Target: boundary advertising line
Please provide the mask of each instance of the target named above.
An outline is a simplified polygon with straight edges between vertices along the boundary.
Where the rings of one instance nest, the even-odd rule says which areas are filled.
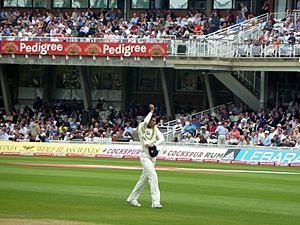
[[[300,175],[300,173],[292,172],[271,171],[255,170],[235,170],[213,169],[202,169],[188,168],[166,167],[158,166],[160,167],[156,167],[156,170],[161,171],[165,171],[196,172],[207,172],[238,173],[250,173],[271,174],[275,174],[294,175]],[[0,164],[1,165],[10,165],[19,166],[40,167],[49,167],[70,168],[75,168],[96,169],[109,169],[128,170],[140,170],[144,169],[140,166],[123,166],[101,165],[81,165],[59,164],[29,164],[23,163],[25,164],[3,163],[5,164]]]

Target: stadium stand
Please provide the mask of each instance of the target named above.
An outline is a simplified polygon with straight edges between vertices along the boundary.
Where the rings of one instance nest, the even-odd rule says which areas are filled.
[[[175,16],[172,11],[144,10],[140,13],[133,12],[128,21],[124,20],[124,11],[116,9],[95,9],[49,10],[30,9],[21,11],[17,8],[4,8],[0,10],[0,40],[21,41],[27,41],[31,40],[40,41],[92,41],[98,38],[102,41],[115,42],[124,39],[129,42],[146,42],[152,39],[158,40],[162,38],[179,40],[178,44],[168,52],[172,55],[181,53],[191,56],[210,56],[217,57],[224,56],[233,57],[273,56],[271,57],[299,56],[300,24],[298,11],[289,11],[283,19],[269,13],[256,17],[242,2],[237,16],[231,11],[220,17],[218,10],[213,10],[209,16],[199,10],[188,11],[186,16]],[[84,110],[83,103],[76,100],[69,102],[59,100],[53,104],[37,98],[32,107],[22,107],[13,111],[7,116],[2,113],[1,122],[2,129],[0,139],[5,140],[30,141],[74,140],[89,141],[97,141],[108,138],[116,140],[125,138],[131,139],[132,130],[145,114],[146,108],[142,105],[132,105],[123,111],[116,111],[112,105],[106,105],[101,99],[95,108]],[[225,143],[236,145],[299,146],[299,109],[298,104],[292,101],[288,107],[280,105],[269,111],[261,109],[254,111],[244,104],[239,107],[235,106],[224,106],[215,113],[197,117],[180,112],[176,117],[177,124],[173,127],[174,141],[185,143],[221,143],[220,135],[225,135]],[[159,116],[165,116],[165,108],[159,107]],[[202,48],[211,45],[207,55]],[[168,119],[160,118],[162,126]],[[229,46],[223,47],[231,41]]]

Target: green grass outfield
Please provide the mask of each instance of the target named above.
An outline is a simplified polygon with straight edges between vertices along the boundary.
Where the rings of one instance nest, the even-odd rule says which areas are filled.
[[[139,160],[113,159],[77,158],[49,157],[2,157],[0,159],[0,224],[9,224],[10,219],[18,219],[26,221],[22,224],[33,224],[35,220],[51,221],[57,224],[69,224],[65,221],[74,221],[95,224],[112,225],[219,225],[255,225],[260,224],[267,225],[296,225],[300,223],[300,168],[221,164],[195,163],[168,161],[158,161],[156,166],[195,168],[277,171],[295,172],[299,174],[276,174],[205,172],[158,171],[163,210],[151,209],[149,186],[145,190],[140,199],[142,207],[138,208],[133,207],[126,203],[126,199],[140,175],[141,170],[96,169],[76,168],[36,167],[25,166],[7,165],[9,163],[27,163],[99,165],[139,166]]]

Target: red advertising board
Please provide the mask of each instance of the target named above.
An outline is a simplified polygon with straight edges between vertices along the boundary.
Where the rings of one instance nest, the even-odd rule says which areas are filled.
[[[98,42],[100,43],[92,42],[54,42],[22,41],[2,41],[1,46],[1,54],[42,55],[47,55],[90,56],[107,56],[140,57],[163,57],[167,55],[167,43],[112,43]]]

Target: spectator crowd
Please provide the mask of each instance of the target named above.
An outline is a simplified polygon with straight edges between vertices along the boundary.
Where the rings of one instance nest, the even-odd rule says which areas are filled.
[[[8,115],[1,114],[0,119],[0,140],[43,142],[58,141],[83,141],[88,142],[111,141],[130,141],[134,139],[134,130],[147,113],[147,105],[130,103],[126,110],[122,111],[118,111],[112,106],[107,104],[104,99],[99,99],[97,105],[92,109],[85,110],[81,101],[73,99],[72,101],[58,100],[52,104],[45,102],[41,99],[37,98],[32,107],[26,106],[12,112]],[[181,143],[192,143],[230,145],[259,146],[284,147],[300,147],[300,112],[298,103],[293,101],[287,106],[280,105],[269,112],[260,108],[256,111],[252,111],[243,103],[239,106],[234,105],[227,106],[223,105],[221,109],[211,114],[206,114],[200,118],[187,114],[176,114],[176,123],[173,127],[173,141]],[[156,109],[158,124],[164,126],[166,119],[164,110],[162,106],[158,105]]]
[[[261,108],[256,111],[249,110],[247,106],[242,103],[240,107],[233,105],[228,107],[224,105],[220,111],[210,114],[212,115],[206,114],[203,118],[191,117],[187,117],[178,116],[176,125],[173,128],[173,135],[174,141],[184,143],[194,143],[230,145],[260,146],[283,147],[300,147],[300,135],[299,131],[300,127],[300,115],[299,106],[297,102],[292,101],[287,107],[280,105],[269,112]]]
[[[130,141],[133,132],[133,128],[137,126],[138,122],[142,120],[146,112],[146,106],[132,102],[125,111],[118,111],[112,106],[107,104],[104,99],[99,99],[96,106],[92,109],[85,110],[82,102],[74,99],[72,101],[58,100],[52,104],[43,101],[39,96],[32,107],[26,106],[12,112],[7,115],[0,113],[0,140],[25,141],[39,141],[43,142],[56,141],[70,141],[68,140],[87,141],[115,140]],[[157,113],[163,113],[162,109],[159,105],[156,109]]]
[[[163,11],[148,9],[138,15],[134,11],[128,21],[124,20],[123,12],[119,9],[92,9],[80,10],[75,9],[70,13],[66,10],[48,10],[43,12],[38,9],[32,9],[20,12],[18,8],[6,9],[0,9],[0,36],[11,36],[25,40],[34,37],[50,37],[54,40],[70,37],[89,37],[115,39],[135,37],[145,39],[150,38],[171,37],[184,39],[185,38],[191,38],[194,36],[202,36],[244,21],[254,16],[242,1],[238,9],[239,13],[236,17],[230,9],[222,18],[219,14],[217,10],[213,10],[212,14],[208,15],[198,10],[188,11],[186,16],[176,17],[172,10]]]

